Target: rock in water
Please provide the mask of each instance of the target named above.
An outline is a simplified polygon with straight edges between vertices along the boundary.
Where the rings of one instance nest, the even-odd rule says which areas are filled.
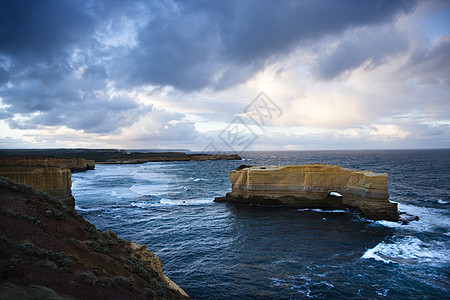
[[[376,220],[386,220],[397,221],[399,217],[397,204],[389,201],[388,184],[388,174],[346,169],[336,165],[318,164],[307,165],[240,167],[230,172],[230,179],[233,191],[224,197],[215,198],[216,202],[229,202],[255,204],[278,205],[301,208],[326,209],[353,209],[361,212],[364,217]]]

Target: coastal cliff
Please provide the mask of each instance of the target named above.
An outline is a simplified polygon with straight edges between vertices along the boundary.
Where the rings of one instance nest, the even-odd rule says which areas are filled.
[[[0,175],[8,178],[15,182],[28,185],[37,190],[45,192],[59,200],[64,204],[72,208],[76,205],[71,192],[71,172],[78,172],[85,171],[89,169],[94,169],[95,165],[93,161],[77,158],[66,159],[42,156],[2,156],[0,159]]]
[[[25,184],[35,189],[46,193],[62,202],[65,205],[72,208],[75,206],[75,201],[71,193],[71,187],[72,183],[71,178],[71,171],[68,169],[62,169],[56,166],[4,166],[0,166],[0,176],[6,177],[15,182]]]
[[[308,165],[274,166],[251,167],[242,166],[230,172],[230,179],[233,191],[224,197],[215,198],[216,202],[227,202],[274,205],[282,205],[301,208],[342,209],[348,208],[360,211],[364,217],[376,220],[382,219],[395,221],[399,219],[397,204],[389,201],[388,186],[388,174],[346,169],[335,165],[312,164]]]
[[[229,154],[207,154],[203,155],[195,154],[175,153],[179,155],[172,155],[168,156],[164,155],[158,155],[157,152],[155,156],[142,157],[135,157],[115,158],[105,161],[99,161],[98,164],[140,164],[148,162],[188,161],[196,161],[219,160],[242,160],[238,155],[233,154],[227,155]]]
[[[74,210],[62,205],[59,201],[22,184],[17,184],[5,178],[0,177],[0,276],[2,280],[0,284],[0,299],[161,299],[188,299],[187,294],[179,287],[163,274],[159,258],[146,249],[146,245],[140,245],[120,239],[111,231],[102,232],[86,221]]]
[[[16,156],[0,156],[0,165],[5,166],[12,166],[10,165],[19,166],[54,166],[59,167],[63,169],[69,169],[73,172],[82,172],[88,170],[92,170],[95,168],[95,164],[94,160],[87,160],[83,158],[60,158],[43,156],[35,155],[18,155]]]
[[[8,157],[20,156],[25,157],[30,157],[30,161],[35,157],[44,157],[62,159],[68,159],[67,165],[58,165],[63,168],[69,168],[73,171],[81,171],[88,170],[95,166],[94,162],[98,164],[100,163],[109,164],[139,164],[149,162],[178,161],[189,161],[193,160],[197,161],[212,160],[242,160],[237,154],[225,154],[193,153],[166,151],[125,150],[109,149],[0,149],[0,160],[5,159],[10,160]],[[86,162],[86,166],[82,162],[83,158]],[[77,158],[82,159],[79,161],[73,160]],[[35,165],[36,161],[29,164]],[[51,165],[54,165],[52,161]]]

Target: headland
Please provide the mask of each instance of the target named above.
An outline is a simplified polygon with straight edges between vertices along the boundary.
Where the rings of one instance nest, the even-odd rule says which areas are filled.
[[[94,162],[96,164],[139,164],[149,162],[174,161],[189,161],[194,160],[198,161],[211,160],[242,160],[237,154],[219,154],[197,153],[175,152],[153,151],[124,150],[112,149],[0,149],[0,157],[6,157],[17,156],[21,157],[38,156],[50,157],[62,159],[74,159],[79,158]]]
[[[71,172],[80,172],[96,168],[94,160],[75,157],[53,157],[35,154],[33,155],[10,155],[0,156],[0,273],[2,280],[0,287],[0,298],[17,299],[168,299],[188,299],[188,295],[179,287],[163,274],[159,258],[146,249],[146,245],[139,245],[122,239],[110,231],[103,232],[98,230],[75,211],[75,200],[71,193]]]
[[[54,198],[22,184],[14,183],[4,177],[0,177],[0,259],[2,283],[0,287],[0,295],[14,299],[56,299],[60,297],[72,297],[78,299],[182,299],[188,298],[185,292],[164,275],[158,257],[146,249],[146,245],[139,245],[123,240],[110,231],[102,232],[86,221],[74,210],[69,208]]]

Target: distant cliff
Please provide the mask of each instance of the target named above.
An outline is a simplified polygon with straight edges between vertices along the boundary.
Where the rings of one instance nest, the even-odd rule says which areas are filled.
[[[140,245],[123,240],[111,231],[102,232],[86,221],[74,210],[62,205],[58,200],[24,185],[14,183],[0,176],[0,299],[188,299],[187,294],[163,274],[161,263],[157,256],[146,249],[146,245]],[[44,167],[58,169],[62,172],[71,172],[55,167]]]
[[[64,159],[82,158],[97,163],[120,164],[136,164],[148,162],[173,161],[206,160],[242,160],[237,154],[219,154],[197,153],[191,153],[167,151],[133,150],[99,149],[0,149],[0,157],[17,156],[43,156]]]
[[[9,156],[0,156],[0,165],[7,166],[7,165],[22,166],[54,166],[59,167],[63,169],[69,169],[73,172],[82,172],[88,170],[93,170],[95,167],[95,162],[92,160],[87,160],[83,158],[60,158],[44,156],[36,155],[16,155],[18,156],[13,155]]]
[[[232,154],[231,155],[219,154],[214,155],[210,154],[198,155],[200,154],[193,154],[177,153],[180,155],[171,155],[169,156],[161,154],[156,153],[151,156],[143,157],[134,157],[116,158],[105,161],[99,161],[98,164],[139,164],[149,162],[177,161],[195,161],[218,160],[242,160],[238,155]]]
[[[214,201],[223,202],[232,202],[290,206],[304,208],[341,209],[347,208],[359,210],[364,217],[372,219],[381,219],[397,221],[399,217],[396,203],[389,202],[388,185],[388,177],[386,173],[380,174],[369,171],[360,171],[345,169],[339,166],[319,164],[312,164],[308,165],[274,166],[252,167],[242,166],[230,172],[230,179],[233,191],[224,197],[218,197]]]

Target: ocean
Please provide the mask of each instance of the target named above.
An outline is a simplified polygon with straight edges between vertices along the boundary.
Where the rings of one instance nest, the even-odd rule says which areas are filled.
[[[77,211],[101,230],[112,230],[124,239],[146,244],[148,249],[156,254],[163,263],[163,272],[195,299],[337,299],[450,299],[450,233],[450,150],[376,150],[370,151],[303,151],[281,152],[245,152],[241,154],[243,161],[211,161],[153,162],[137,165],[97,165],[95,170],[73,174],[72,192],[75,198]],[[284,165],[310,163],[337,164],[347,168],[389,173],[390,200],[398,203],[400,211],[419,216],[420,220],[405,225],[387,221],[373,221],[362,218],[357,213],[344,210],[331,211],[263,206],[236,205],[213,202],[214,197],[223,196],[230,191],[229,172],[240,165]]]

